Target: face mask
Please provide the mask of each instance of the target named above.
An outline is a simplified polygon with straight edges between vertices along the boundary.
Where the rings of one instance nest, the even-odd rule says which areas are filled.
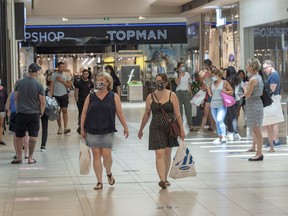
[[[251,77],[251,75],[248,71],[246,75],[248,78]]]
[[[165,87],[165,84],[161,82],[156,82],[155,84],[155,88],[159,91],[163,91]]]
[[[98,90],[102,90],[105,86],[106,85],[102,82],[97,82],[96,85],[96,89]]]
[[[217,77],[213,76],[211,78],[213,82],[216,81],[217,81]]]
[[[180,70],[184,72],[185,71],[185,67],[180,67]]]

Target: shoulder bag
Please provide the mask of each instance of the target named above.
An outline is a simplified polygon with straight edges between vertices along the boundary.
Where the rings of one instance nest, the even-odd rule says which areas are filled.
[[[161,112],[163,116],[164,120],[165,118],[169,126],[169,136],[176,138],[180,136],[180,127],[178,122],[176,118],[172,119],[170,119],[168,115],[165,111],[162,105],[159,101],[156,95],[154,93],[154,95],[158,102],[161,108]]]

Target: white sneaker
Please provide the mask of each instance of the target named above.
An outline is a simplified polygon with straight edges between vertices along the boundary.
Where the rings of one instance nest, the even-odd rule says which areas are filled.
[[[241,140],[241,135],[240,137],[239,133],[235,134],[234,135],[234,140]]]
[[[221,140],[221,143],[227,143],[227,140],[224,136]]]
[[[229,141],[234,141],[234,134],[229,132],[226,136],[226,139]]]
[[[58,130],[57,134],[62,134],[63,133],[62,128],[58,128]]]
[[[197,134],[202,135],[204,135],[204,131],[201,129],[197,131]]]
[[[213,141],[213,144],[221,144],[220,138],[219,137]]]

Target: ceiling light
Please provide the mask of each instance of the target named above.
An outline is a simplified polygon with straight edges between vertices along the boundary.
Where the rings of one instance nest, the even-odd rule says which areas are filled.
[[[139,15],[139,20],[147,19],[145,18],[147,17],[140,16]]]
[[[68,18],[63,17],[62,20],[63,22],[67,22],[68,20]]]

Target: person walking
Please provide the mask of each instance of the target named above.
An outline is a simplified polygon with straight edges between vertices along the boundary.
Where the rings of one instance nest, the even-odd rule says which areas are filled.
[[[120,96],[120,88],[121,84],[119,79],[117,75],[115,73],[114,69],[111,65],[107,65],[105,68],[105,71],[109,73],[112,76],[113,80],[113,87],[112,91],[116,93]]]
[[[0,83],[0,145],[5,146],[6,146],[6,144],[3,140],[3,131],[4,127],[3,127],[5,123],[6,114],[5,110],[6,111],[5,107],[8,96],[6,89],[7,88],[4,88]]]
[[[183,62],[179,62],[177,66],[177,70],[179,71],[174,73],[174,78],[177,86],[176,89],[176,94],[178,98],[179,102],[179,107],[182,119],[183,117],[183,107],[182,107],[184,104],[185,113],[187,122],[189,126],[189,130],[191,131],[195,131],[197,130],[193,128],[192,119],[192,106],[190,102],[192,96],[191,81],[191,77],[189,73],[185,71],[185,66]]]
[[[263,121],[263,105],[262,101],[260,97],[263,93],[263,89],[264,85],[262,78],[259,74],[259,72],[261,65],[257,58],[248,59],[246,69],[251,75],[249,81],[245,83],[244,88],[244,95],[246,98],[245,113],[246,119],[245,117],[247,127],[252,128],[253,138],[253,145],[251,151],[254,150],[255,152],[255,146],[257,146],[256,154],[254,157],[247,159],[250,161],[261,161],[265,158],[262,153],[263,138],[261,130],[261,126]]]
[[[43,115],[45,108],[45,94],[43,86],[36,80],[37,72],[41,69],[36,63],[32,63],[28,69],[29,76],[28,77],[18,81],[15,87],[14,99],[16,108],[16,126],[15,130],[16,136],[17,158],[10,163],[14,164],[18,164],[22,163],[22,139],[25,135],[26,130],[28,130],[29,140],[29,149],[28,164],[36,163],[36,161],[33,157],[34,150],[35,148],[39,130],[40,126],[40,116]]]
[[[213,141],[213,143],[218,144],[225,143],[227,142],[226,135],[226,127],[224,121],[227,111],[227,107],[224,106],[223,97],[222,99],[221,92],[231,95],[233,94],[233,90],[230,84],[226,81],[222,79],[222,72],[216,68],[213,68],[211,72],[211,76],[212,82],[211,86],[207,85],[207,87],[208,93],[211,98],[211,112],[216,124],[218,138]]]
[[[91,79],[87,78],[89,77],[89,73],[87,69],[85,69],[82,71],[82,75],[80,80],[76,82],[75,81],[74,88],[75,86],[74,94],[75,100],[77,104],[78,112],[78,126],[77,131],[80,135],[81,133],[81,128],[80,124],[81,120],[81,116],[85,100],[88,94],[94,90],[94,84]]]
[[[61,111],[63,116],[64,130],[64,134],[67,134],[71,132],[71,129],[68,128],[68,114],[67,107],[68,109],[69,99],[67,89],[71,88],[71,76],[67,73],[65,71],[66,68],[64,63],[62,62],[58,62],[57,67],[58,67],[58,71],[54,72],[52,76],[51,75],[50,90],[50,95],[56,98],[60,106],[59,119],[57,119],[58,129],[58,130],[57,134],[61,134],[63,133],[61,123]]]
[[[275,63],[270,60],[265,60],[263,63],[263,72],[265,72],[268,77],[266,81],[268,89],[270,95],[273,95],[273,100],[280,100],[281,102],[281,94],[280,96],[281,91],[280,78],[279,74],[275,69],[275,65],[273,64]],[[270,152],[274,152],[274,147],[278,147],[280,146],[279,135],[279,128],[277,123],[273,123],[275,124],[267,125],[265,127],[267,132],[268,138],[270,144],[265,147],[270,147],[269,153]]]
[[[129,135],[128,128],[122,108],[120,97],[112,91],[113,80],[110,74],[105,72],[97,73],[96,80],[96,87],[97,91],[94,93],[90,93],[85,100],[81,118],[81,137],[86,140],[87,145],[91,147],[93,156],[93,167],[97,179],[97,183],[93,190],[101,190],[103,187],[102,175],[103,171],[103,166],[105,167],[109,185],[114,185],[115,181],[111,171],[112,165],[112,150],[114,143],[114,135],[117,131],[115,127],[115,116],[117,116],[124,129],[124,135],[126,139]],[[102,157],[103,159],[103,165],[102,164]]]
[[[160,180],[158,184],[163,189],[171,185],[167,179],[170,168],[171,162],[171,155],[172,147],[175,147],[179,145],[177,138],[169,137],[169,125],[165,117],[162,112],[162,107],[170,119],[176,118],[180,126],[180,137],[183,141],[185,137],[181,115],[179,109],[179,102],[175,93],[166,88],[168,84],[167,74],[161,73],[156,76],[155,81],[155,86],[156,90],[152,93],[147,96],[146,103],[146,108],[142,120],[138,134],[138,138],[142,139],[143,135],[143,131],[152,113],[152,118],[149,129],[149,150],[155,150],[156,160],[156,167],[158,175]]]

